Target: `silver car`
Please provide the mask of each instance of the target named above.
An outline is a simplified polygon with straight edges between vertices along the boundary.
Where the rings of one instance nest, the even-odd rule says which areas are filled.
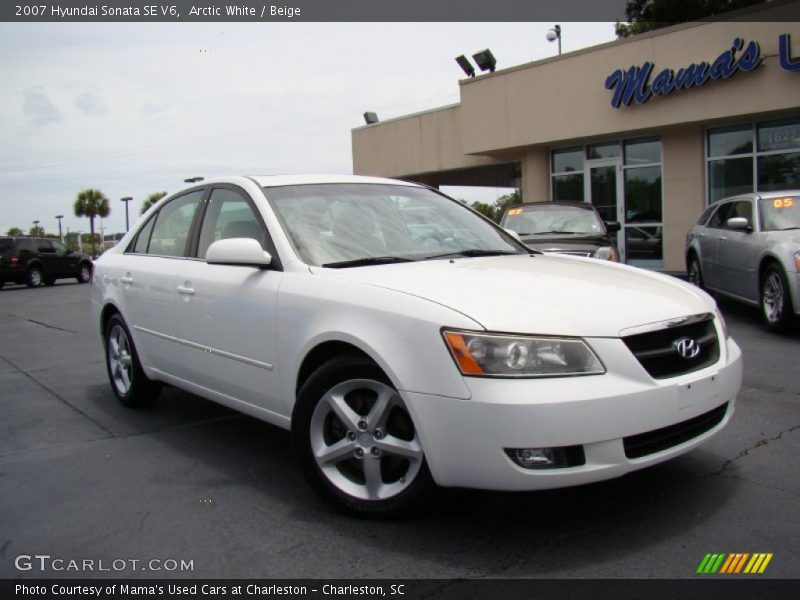
[[[785,329],[796,314],[800,314],[800,189],[780,192],[753,193],[723,199],[708,207],[688,234],[686,241],[686,265],[690,282],[705,289],[760,307],[767,327],[775,331]]]

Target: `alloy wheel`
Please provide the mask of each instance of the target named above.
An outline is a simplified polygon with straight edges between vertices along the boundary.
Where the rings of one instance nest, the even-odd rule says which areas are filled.
[[[784,302],[784,288],[779,273],[773,270],[769,272],[764,282],[762,296],[762,303],[765,316],[769,323],[776,323],[781,320]]]
[[[349,496],[364,500],[384,500],[400,494],[413,483],[423,463],[423,450],[416,431],[397,391],[384,383],[367,379],[345,381],[329,389],[318,402],[311,418],[309,434],[312,452],[317,466],[330,483]]]
[[[115,388],[123,396],[129,393],[132,383],[132,359],[129,340],[125,331],[120,325],[115,324],[109,334],[108,339],[108,356],[109,368]]]

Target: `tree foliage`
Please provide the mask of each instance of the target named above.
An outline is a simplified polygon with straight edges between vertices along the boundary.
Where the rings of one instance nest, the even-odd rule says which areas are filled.
[[[501,196],[491,204],[478,201],[474,202],[470,205],[473,209],[499,224],[505,212],[510,205],[517,204],[522,202],[521,189],[515,189],[512,193]]]
[[[150,194],[145,200],[143,204],[141,209],[140,214],[144,214],[149,208],[167,195],[167,191],[163,191]]]
[[[35,237],[44,237],[45,235],[45,231],[43,227],[37,225],[32,227],[29,230],[28,235]]]
[[[18,227],[12,227],[7,230],[6,235],[12,237],[18,237],[23,235],[23,231]]]
[[[76,217],[88,217],[90,221],[92,255],[95,254],[95,240],[94,219],[97,217],[107,217],[111,211],[108,199],[99,189],[86,189],[78,193],[74,205],[74,212]]]
[[[761,3],[766,0],[629,0],[626,5],[626,14],[627,22],[617,22],[616,27],[616,34],[618,38],[622,38],[676,24],[686,22],[705,19],[730,11]]]

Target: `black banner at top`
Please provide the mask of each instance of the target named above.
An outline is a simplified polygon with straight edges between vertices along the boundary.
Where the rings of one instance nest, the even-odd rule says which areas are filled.
[[[406,0],[391,2],[376,0],[251,0],[232,1],[217,0],[13,0],[0,3],[0,21],[13,22],[234,22],[460,22],[571,21],[624,21],[626,0]],[[762,20],[757,11],[745,20]],[[792,0],[774,0],[768,4],[773,6]]]

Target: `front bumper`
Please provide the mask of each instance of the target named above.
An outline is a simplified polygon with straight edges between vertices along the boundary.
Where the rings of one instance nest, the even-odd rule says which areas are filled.
[[[604,361],[609,373],[597,376],[510,380],[502,379],[465,378],[473,397],[465,400],[412,392],[401,392],[418,430],[433,478],[441,486],[517,491],[564,487],[608,479],[667,460],[695,448],[724,427],[732,415],[742,376],[741,351],[732,339],[728,339],[717,364],[692,373],[664,380],[653,380],[632,357],[620,339],[595,339],[588,340]],[[696,436],[639,458],[625,457],[624,438],[682,423],[710,412],[727,403],[727,408],[721,422]],[[582,445],[585,455],[585,464],[573,467],[533,470],[519,467],[506,455],[505,448],[529,448],[560,447]]]

